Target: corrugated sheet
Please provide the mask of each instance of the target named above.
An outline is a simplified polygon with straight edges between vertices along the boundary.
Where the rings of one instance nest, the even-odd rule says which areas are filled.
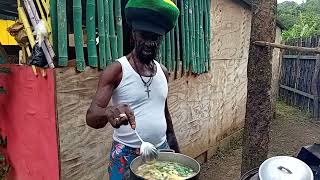
[[[16,19],[18,17],[17,6],[17,1],[15,0],[0,0],[0,19]]]

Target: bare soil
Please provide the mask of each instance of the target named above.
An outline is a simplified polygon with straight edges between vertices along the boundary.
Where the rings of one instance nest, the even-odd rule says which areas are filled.
[[[282,102],[277,102],[277,111],[276,118],[272,121],[271,126],[270,136],[269,153],[269,157],[275,156],[284,155],[292,156],[297,154],[300,150],[302,146],[309,145],[315,143],[320,143],[320,122],[312,121],[310,114],[301,111],[296,108],[289,106]],[[211,159],[206,163],[202,165],[201,180],[235,180],[240,179],[241,155],[242,151],[241,146],[241,142],[235,142],[230,150],[222,151],[218,150],[217,154]]]

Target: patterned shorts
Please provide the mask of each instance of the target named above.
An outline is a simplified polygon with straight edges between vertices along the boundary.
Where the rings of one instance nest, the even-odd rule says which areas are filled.
[[[120,180],[124,179],[125,175],[125,174],[129,173],[129,167],[131,162],[138,156],[139,156],[140,149],[138,148],[132,148],[124,145],[115,141],[114,141],[112,145],[112,147],[110,155],[110,160],[108,168],[108,171],[110,180]],[[164,144],[157,148],[160,149],[169,149],[169,145],[166,141]]]

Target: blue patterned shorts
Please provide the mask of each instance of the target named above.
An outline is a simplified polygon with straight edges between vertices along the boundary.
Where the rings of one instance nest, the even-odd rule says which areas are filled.
[[[110,156],[110,161],[108,167],[108,171],[110,179],[111,180],[120,180],[124,179],[125,174],[129,172],[130,163],[138,156],[139,156],[140,149],[138,148],[132,148],[124,145],[115,141],[114,141],[112,145]],[[169,146],[167,142],[166,142],[157,149],[169,149]]]

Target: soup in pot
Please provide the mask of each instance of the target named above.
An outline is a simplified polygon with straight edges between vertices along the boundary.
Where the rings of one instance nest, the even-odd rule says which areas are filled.
[[[156,162],[149,164],[144,164],[139,167],[138,168],[136,174],[146,179],[151,180],[181,180],[186,179],[192,176],[195,172],[190,168],[183,165],[179,163],[162,161],[156,161]]]

